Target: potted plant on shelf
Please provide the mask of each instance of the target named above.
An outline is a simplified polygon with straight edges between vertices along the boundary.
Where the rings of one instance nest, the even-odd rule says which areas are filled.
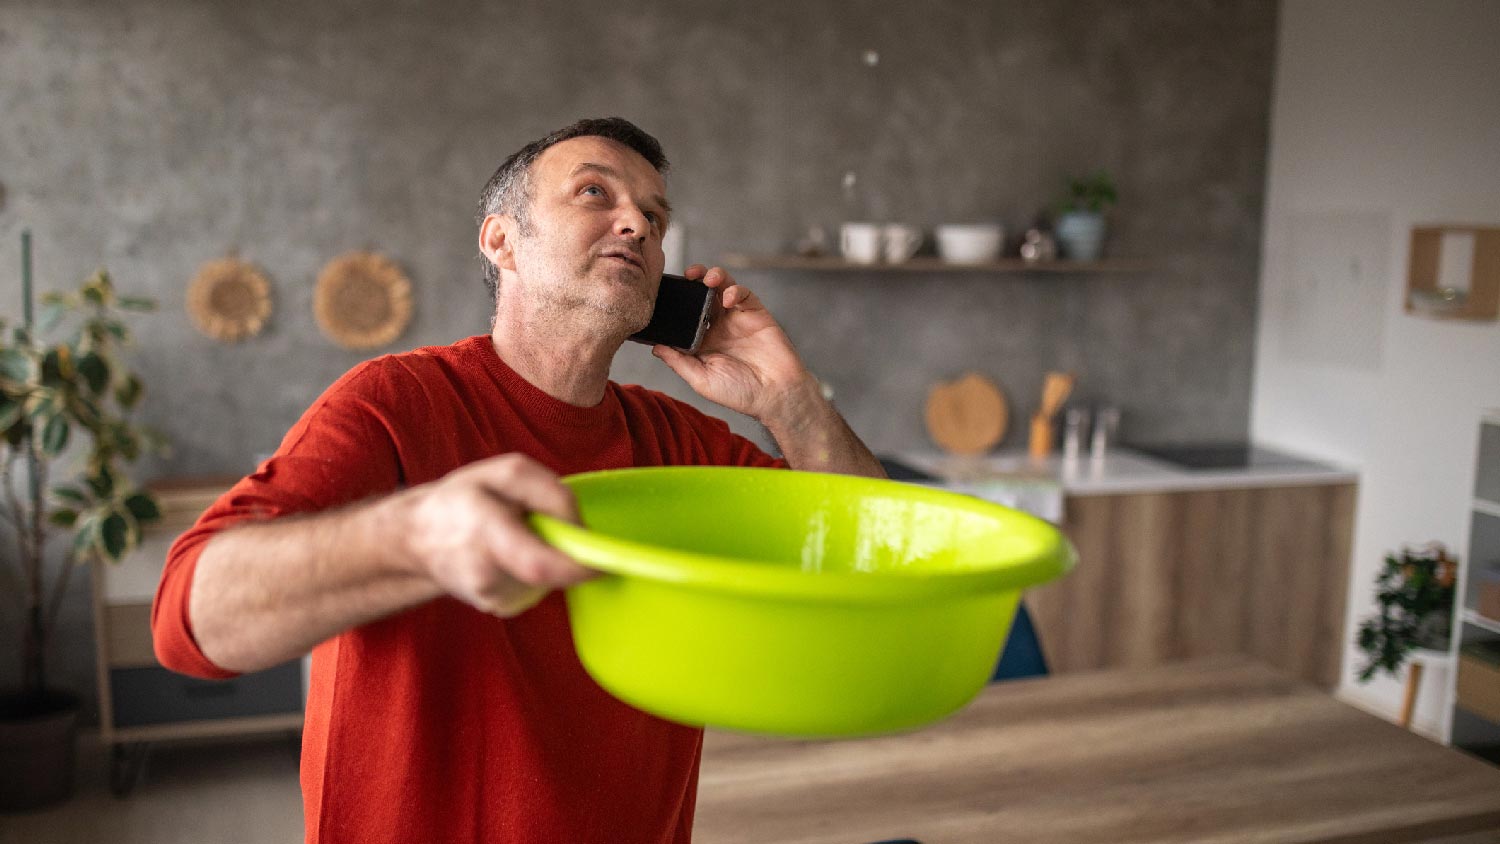
[[[1100,170],[1088,175],[1069,180],[1065,197],[1059,204],[1055,232],[1064,257],[1075,261],[1094,261],[1100,258],[1107,229],[1105,214],[1117,201],[1117,193],[1113,180],[1105,171]]]
[[[1367,661],[1359,675],[1360,682],[1368,682],[1380,670],[1397,677],[1403,664],[1417,648],[1447,650],[1451,633],[1457,562],[1439,542],[1424,547],[1403,549],[1399,555],[1388,554],[1376,580],[1376,597],[1379,612],[1361,622],[1357,642]]]
[[[117,295],[107,273],[101,269],[72,293],[44,295],[41,328],[47,331],[66,321],[76,323],[76,330],[62,341],[42,341],[33,320],[29,236],[23,233],[23,322],[9,331],[0,319],[0,514],[5,524],[3,557],[7,566],[14,564],[23,619],[22,688],[0,693],[0,773],[0,810],[29,810],[60,801],[71,794],[73,745],[79,698],[49,682],[47,670],[48,647],[73,569],[90,559],[117,561],[138,543],[142,525],[160,516],[154,497],[131,483],[122,470],[145,452],[165,449],[161,436],[129,421],[144,391],[140,378],[123,364],[119,353],[131,336],[118,311],[151,311],[153,301]],[[48,567],[48,541],[55,530],[73,535],[57,567]],[[49,479],[63,481],[47,491]]]

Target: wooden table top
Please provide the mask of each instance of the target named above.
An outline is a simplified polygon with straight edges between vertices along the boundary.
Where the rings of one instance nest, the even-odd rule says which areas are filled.
[[[909,734],[851,741],[786,741],[709,732],[705,739],[694,838],[702,844],[849,844],[911,837],[925,844],[1114,842],[1317,842],[1500,841],[1478,830],[1500,830],[1500,770],[1335,700],[1324,692],[1253,662],[1227,659],[1151,668],[1056,676],[990,686],[962,712],[941,723]]]

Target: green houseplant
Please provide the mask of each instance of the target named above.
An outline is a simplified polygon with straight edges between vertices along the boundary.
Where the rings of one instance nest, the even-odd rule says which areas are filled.
[[[1106,229],[1105,214],[1118,200],[1115,184],[1107,172],[1101,170],[1068,180],[1064,197],[1059,203],[1055,232],[1065,258],[1084,261],[1098,260],[1102,253]]]
[[[29,236],[23,233],[22,321],[11,329],[0,318],[0,517],[3,556],[18,587],[22,617],[22,688],[0,695],[0,750],[12,755],[24,746],[30,762],[0,770],[0,809],[27,809],[64,799],[71,791],[72,738],[78,703],[75,696],[50,684],[47,671],[48,645],[73,571],[89,559],[117,561],[138,543],[143,525],[160,516],[154,497],[131,483],[122,469],[145,453],[164,449],[162,437],[129,421],[144,391],[139,377],[125,366],[119,352],[131,339],[120,312],[153,310],[152,301],[117,295],[107,272],[100,270],[73,292],[43,296],[44,313],[39,326],[33,318]],[[49,579],[48,542],[54,531],[72,535],[59,566]],[[43,341],[41,332],[71,327],[64,339]]]
[[[1388,554],[1376,580],[1377,613],[1362,620],[1356,643],[1367,658],[1358,676],[1361,682],[1367,682],[1382,670],[1396,677],[1409,655],[1418,648],[1446,649],[1451,631],[1457,564],[1442,544],[1435,543],[1421,548],[1405,548],[1398,554]]]

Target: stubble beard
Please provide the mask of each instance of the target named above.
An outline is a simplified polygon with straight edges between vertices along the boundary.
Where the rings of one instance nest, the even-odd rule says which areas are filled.
[[[654,303],[644,288],[641,278],[622,278],[623,268],[611,266],[615,260],[591,255],[585,257],[576,265],[547,273],[554,280],[543,288],[545,292],[531,309],[532,317],[550,328],[561,329],[564,325],[592,333],[618,335],[622,340],[644,328],[649,321]]]

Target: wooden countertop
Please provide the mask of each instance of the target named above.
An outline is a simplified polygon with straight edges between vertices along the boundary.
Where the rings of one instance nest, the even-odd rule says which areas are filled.
[[[1500,829],[1500,769],[1423,739],[1257,663],[1234,658],[1143,669],[1068,675],[993,685],[956,717],[910,734],[852,741],[796,742],[709,732],[705,740],[694,839],[702,844],[855,844],[908,837],[926,844],[1129,842],[1409,842]]]

